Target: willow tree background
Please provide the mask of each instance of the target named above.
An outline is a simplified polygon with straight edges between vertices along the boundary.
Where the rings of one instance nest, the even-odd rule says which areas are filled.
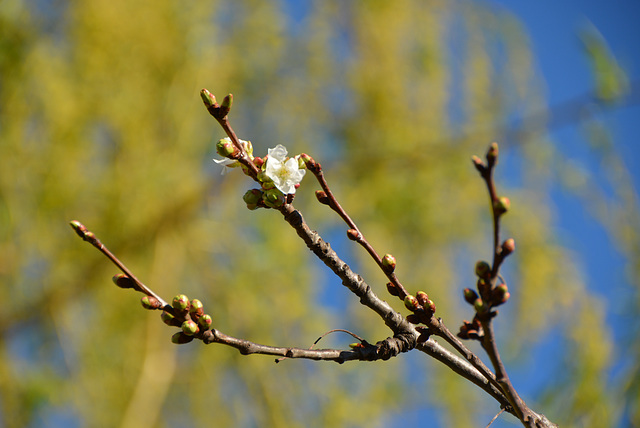
[[[305,347],[330,328],[347,328],[366,338],[386,337],[385,327],[350,296],[324,266],[317,263],[276,211],[249,212],[240,198],[249,185],[241,174],[222,175],[211,159],[222,132],[203,109],[198,91],[205,86],[215,94],[235,94],[232,122],[240,138],[251,140],[258,155],[281,142],[293,153],[308,152],[322,163],[335,192],[374,246],[397,257],[399,274],[412,291],[424,288],[438,305],[438,313],[453,327],[470,316],[460,291],[473,283],[473,263],[490,253],[487,196],[468,158],[495,140],[501,142],[503,174],[497,179],[514,206],[504,223],[518,247],[507,274],[513,292],[496,325],[511,374],[535,371],[547,381],[532,389],[513,380],[526,401],[554,421],[569,426],[611,426],[625,409],[633,424],[640,424],[637,363],[626,371],[624,383],[608,380],[609,367],[639,353],[637,343],[614,345],[611,330],[604,321],[606,307],[585,286],[581,272],[554,232],[550,185],[560,179],[595,204],[590,183],[603,177],[577,176],[563,166],[557,150],[545,137],[545,121],[537,113],[545,107],[524,31],[513,17],[475,2],[415,1],[313,2],[303,11],[278,2],[71,1],[30,3],[10,0],[0,3],[0,273],[4,301],[0,315],[0,426],[179,426],[190,422],[223,426],[385,426],[420,422],[428,426],[484,426],[498,410],[491,398],[432,359],[404,355],[384,363],[331,364],[290,361],[275,365],[270,357],[242,357],[233,349],[196,343],[179,347],[170,343],[171,331],[154,315],[142,310],[136,296],[114,288],[109,278],[116,272],[99,254],[80,244],[67,223],[77,217],[98,234],[154,290],[167,298],[180,292],[202,299],[219,329],[257,342]],[[638,267],[637,211],[635,195],[604,132],[598,142],[614,191],[600,195],[614,200],[598,212],[630,261],[631,277]],[[295,200],[311,225],[325,235],[382,296],[386,280],[346,238],[342,226],[316,202],[307,179]],[[521,133],[507,135],[493,126],[508,117],[522,119]],[[347,346],[351,338],[335,335],[325,338],[324,346]]]

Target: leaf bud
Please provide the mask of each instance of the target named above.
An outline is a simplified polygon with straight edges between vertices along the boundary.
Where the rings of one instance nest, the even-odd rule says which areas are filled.
[[[173,298],[172,305],[175,310],[179,312],[183,312],[187,310],[189,306],[189,300],[187,296],[183,294],[179,294],[181,295],[178,295]]]
[[[411,311],[415,311],[421,308],[418,301],[416,297],[412,295],[408,294],[404,299],[404,303],[405,307]]]
[[[210,328],[212,324],[212,319],[210,315],[206,314],[203,314],[198,320],[198,325],[204,330],[206,330]]]
[[[349,346],[352,349],[360,349],[365,347],[362,343],[358,342],[353,342],[355,343],[350,343]]]
[[[118,287],[125,289],[136,288],[136,283],[130,278],[126,275],[121,273],[122,274],[113,275],[112,280]]]
[[[189,336],[185,334],[182,332],[176,332],[171,338],[172,343],[177,344],[185,344],[190,342],[194,339],[193,336]]]
[[[490,146],[486,155],[487,161],[490,167],[496,164],[497,162],[499,151],[498,144],[494,141]]]
[[[354,241],[358,241],[358,240],[360,237],[360,233],[355,229],[351,229],[347,230],[347,236],[350,240]]]
[[[86,227],[83,224],[76,220],[70,221],[70,225],[74,230],[81,238],[85,239],[85,235],[87,231]]]
[[[382,259],[382,267],[385,272],[390,273],[394,271],[396,267],[396,260],[394,256],[390,254],[385,254]]]
[[[321,190],[317,190],[315,193],[315,195],[318,201],[323,204],[326,205],[330,205],[330,200],[326,193],[325,192]]]
[[[478,261],[475,266],[475,274],[480,278],[488,278],[491,272],[491,268],[488,262],[484,261]]]
[[[497,215],[501,215],[505,213],[509,210],[510,206],[510,202],[509,198],[505,197],[500,197],[494,202],[493,206],[495,211]]]
[[[201,97],[204,103],[207,108],[213,107],[217,104],[215,96],[214,96],[206,89],[202,89],[200,92]]]
[[[162,304],[159,300],[154,297],[150,296],[143,296],[141,300],[142,306],[146,309],[153,310],[162,308]]]
[[[393,296],[399,296],[399,291],[397,287],[392,283],[390,282],[386,284],[388,292]]]
[[[476,169],[483,175],[486,171],[486,167],[484,163],[478,156],[474,155],[472,157],[472,161]]]
[[[193,321],[191,320],[187,320],[182,323],[181,328],[184,334],[189,335],[187,336],[192,336],[198,333],[199,329],[197,324]]]

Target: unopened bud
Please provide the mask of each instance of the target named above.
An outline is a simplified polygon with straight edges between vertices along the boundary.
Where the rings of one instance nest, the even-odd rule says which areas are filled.
[[[390,282],[386,284],[388,292],[393,296],[399,296],[399,291],[397,287],[392,283]]]
[[[501,284],[492,290],[492,302],[495,307],[504,303],[509,299],[510,295],[508,288],[506,284]]]
[[[487,305],[484,302],[481,298],[477,298],[479,299],[476,299],[473,305],[475,310],[479,313],[483,313],[487,311],[488,309]]]
[[[197,299],[193,299],[190,303],[190,307],[189,311],[193,318],[197,318],[203,315],[204,313],[203,309],[203,305],[201,301]]]
[[[220,103],[220,107],[224,109],[228,112],[231,108],[233,103],[233,95],[231,94],[227,94],[229,95],[225,96],[221,104]]]
[[[353,342],[355,343],[350,343],[349,346],[352,349],[359,349],[364,348],[364,345],[362,343],[358,342]]]
[[[130,278],[124,274],[121,273],[116,275],[112,277],[112,281],[119,287],[125,289],[136,288],[136,283]]]
[[[255,157],[253,160],[254,163],[258,169],[261,169],[265,162],[263,158],[259,157]]]
[[[230,138],[226,137],[227,138],[220,139],[216,144],[216,150],[219,155],[223,157],[227,158],[233,155],[238,150],[233,143]]]
[[[425,292],[421,291],[418,291],[416,294],[416,298],[419,304],[423,306],[424,307],[426,307],[429,300],[428,296]]]
[[[491,268],[488,262],[484,261],[478,261],[475,266],[475,274],[480,278],[488,278],[489,275],[491,271]]]
[[[86,227],[83,224],[76,220],[70,221],[70,225],[78,235],[79,236],[84,239],[87,231]]]
[[[314,159],[309,155],[305,153],[302,153],[299,158],[300,159],[302,160],[308,169],[313,171],[317,165]]]
[[[486,155],[487,161],[490,167],[496,164],[497,162],[499,151],[498,144],[494,141],[490,146]]]
[[[329,205],[330,204],[330,200],[326,193],[324,191],[320,190],[319,190],[315,192],[315,195],[318,201],[323,204],[325,205]]]
[[[207,108],[215,106],[216,102],[216,98],[206,89],[202,89],[200,92],[201,97],[204,103]]]
[[[179,312],[183,312],[187,310],[189,306],[189,300],[187,296],[183,294],[182,294],[175,296],[172,302],[172,305],[175,310]]]
[[[486,167],[484,163],[478,156],[474,155],[473,157],[472,155],[472,161],[476,169],[482,174],[484,174],[486,171]]]
[[[263,191],[257,189],[249,189],[243,196],[243,200],[246,204],[248,208],[253,209],[257,208],[258,203],[262,200]]]
[[[404,299],[404,303],[406,308],[412,311],[417,311],[420,307],[420,306],[416,297],[412,295],[407,295]]]
[[[185,344],[190,342],[194,339],[193,336],[189,336],[183,333],[184,332],[179,332],[174,334],[171,338],[172,343],[177,344]]]
[[[191,320],[187,320],[182,323],[181,328],[184,334],[191,336],[195,335],[199,330],[198,326],[195,322]]]
[[[174,326],[178,327],[182,324],[170,313],[165,310],[165,311],[162,312],[161,316],[162,322],[170,326]]]
[[[515,241],[513,238],[509,238],[503,242],[503,243],[501,247],[502,251],[501,255],[505,257],[512,253],[515,249]]]
[[[162,308],[162,304],[159,300],[154,297],[150,296],[143,296],[141,300],[142,306],[146,309],[150,309],[150,310]]]
[[[355,241],[359,240],[360,234],[356,229],[350,229],[348,230],[347,231],[347,236],[350,240]]]
[[[385,272],[390,273],[394,271],[396,267],[396,260],[394,256],[390,254],[385,254],[383,258],[382,259],[382,267]]]
[[[198,325],[204,330],[206,330],[210,328],[212,324],[212,319],[210,315],[206,314],[203,314],[198,320]]]
[[[263,201],[265,205],[271,208],[277,208],[282,206],[286,202],[286,198],[282,192],[276,188],[272,188],[274,189],[269,189],[264,191],[263,196]]]
[[[465,288],[463,291],[465,301],[470,304],[473,305],[475,301],[478,297],[478,295],[475,290],[469,288]]]
[[[510,202],[509,198],[505,197],[499,197],[494,203],[494,209],[496,213],[496,214],[500,215],[505,213],[509,210],[510,206]]]

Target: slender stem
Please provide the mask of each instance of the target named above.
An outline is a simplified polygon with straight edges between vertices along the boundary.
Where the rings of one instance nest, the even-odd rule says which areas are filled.
[[[97,237],[94,233],[89,231],[82,223],[74,220],[70,223],[72,227],[76,232],[84,241],[88,242],[101,252],[129,278],[135,282],[136,290],[156,299],[161,303],[162,307],[170,306],[159,296],[146,286],[117,258]]]
[[[383,268],[382,258],[380,256],[372,246],[366,239],[355,223],[342,207],[332,192],[322,172],[321,168],[311,170],[318,181],[321,187],[327,196],[329,201],[329,207],[335,211],[345,222],[351,229],[357,232],[356,242],[362,246],[370,255],[390,281],[397,287],[399,300],[404,300],[408,293],[393,271],[388,271]]]

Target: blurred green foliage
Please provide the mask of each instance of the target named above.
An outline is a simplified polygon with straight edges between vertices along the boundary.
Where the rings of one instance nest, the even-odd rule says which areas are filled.
[[[224,426],[391,426],[394,416],[424,408],[438,413],[434,425],[479,426],[499,410],[488,397],[424,355],[402,356],[386,363],[340,365],[289,360],[277,365],[268,357],[243,357],[232,349],[195,343],[180,347],[170,344],[171,331],[160,322],[158,314],[141,310],[138,295],[112,287],[110,276],[118,272],[98,253],[79,241],[67,224],[74,218],[84,222],[147,284],[167,300],[179,292],[203,301],[217,328],[232,335],[267,344],[305,347],[330,328],[348,328],[374,342],[390,335],[383,323],[361,306],[315,260],[275,211],[247,211],[240,196],[252,185],[238,172],[220,177],[213,143],[224,134],[201,104],[198,92],[204,86],[220,98],[231,91],[236,98],[230,119],[240,138],[252,140],[257,156],[281,142],[293,153],[308,152],[322,163],[334,192],[377,249],[396,255],[399,275],[411,291],[426,290],[438,306],[438,313],[453,330],[472,312],[462,304],[461,290],[473,282],[472,267],[477,258],[490,256],[487,195],[468,158],[482,152],[497,135],[487,126],[516,111],[525,116],[543,106],[525,35],[514,17],[470,2],[418,1],[312,2],[299,20],[288,3],[245,0],[232,2],[110,1],[27,2],[10,0],[0,3],[0,261],[0,276],[5,302],[0,317],[0,426],[184,426],[188,423]],[[608,426],[620,408],[605,376],[612,362],[611,335],[571,256],[554,236],[548,184],[554,176],[552,144],[544,140],[543,123],[531,123],[523,141],[506,141],[500,148],[523,160],[513,185],[497,177],[515,207],[504,222],[518,245],[508,276],[513,298],[496,324],[509,366],[549,367],[529,356],[549,334],[565,346],[554,366],[564,379],[540,396],[524,396],[530,405],[556,422],[572,426]],[[313,200],[314,182],[307,176],[295,200],[309,222],[331,241],[382,296],[385,280],[364,255],[346,241],[339,221]],[[350,340],[330,335],[321,346],[344,347]]]

